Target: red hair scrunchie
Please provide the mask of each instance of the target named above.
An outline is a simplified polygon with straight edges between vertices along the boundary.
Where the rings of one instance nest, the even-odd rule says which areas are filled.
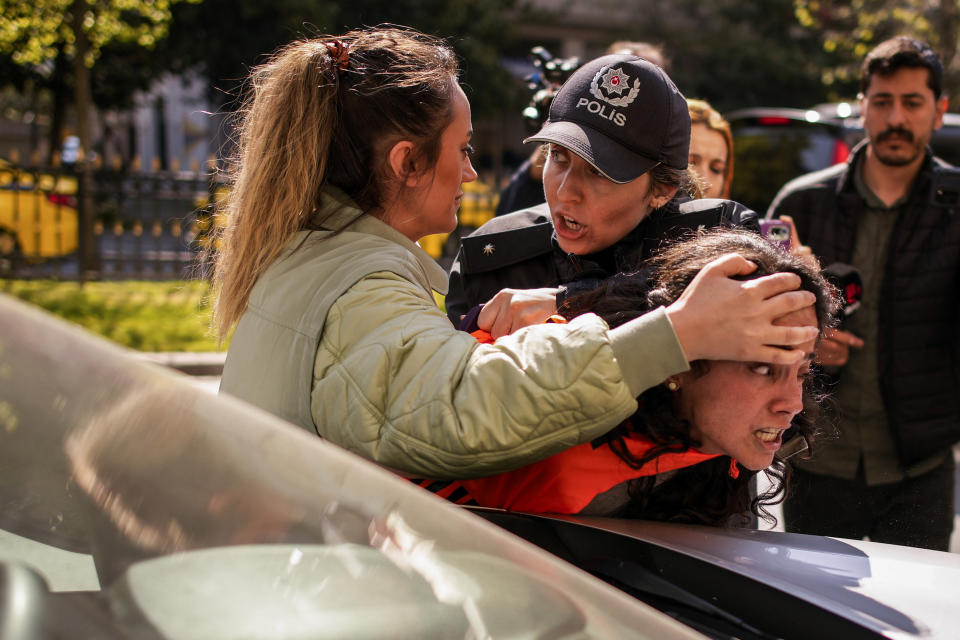
[[[325,43],[328,51],[334,62],[334,64],[338,70],[340,76],[346,69],[349,63],[349,43],[345,44],[341,40],[337,39],[332,42]]]

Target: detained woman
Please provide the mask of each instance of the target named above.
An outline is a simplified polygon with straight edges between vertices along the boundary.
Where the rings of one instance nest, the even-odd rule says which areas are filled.
[[[689,371],[674,375],[639,396],[637,412],[608,434],[532,465],[492,477],[461,481],[445,486],[424,484],[456,502],[520,511],[631,517],[712,524],[743,524],[753,515],[760,515],[764,505],[779,502],[784,488],[784,447],[791,452],[812,447],[817,407],[811,385],[810,367],[816,341],[812,339],[800,348],[808,355],[800,361],[784,365],[723,360],[701,360],[693,362]],[[568,320],[593,312],[615,327],[649,310],[675,301],[700,270],[717,257],[734,251],[759,266],[750,277],[789,272],[802,278],[801,288],[816,296],[816,304],[775,319],[776,325],[814,327],[820,334],[832,326],[837,304],[833,287],[803,259],[774,247],[756,233],[719,229],[668,247],[639,273],[618,275],[596,290],[571,297],[561,309],[562,316]],[[751,477],[766,469],[773,488],[756,499],[748,489]]]

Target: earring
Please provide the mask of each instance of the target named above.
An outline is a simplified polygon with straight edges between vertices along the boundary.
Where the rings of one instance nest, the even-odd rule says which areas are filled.
[[[677,391],[679,388],[679,384],[673,380],[669,380],[666,385],[669,391],[673,392]]]

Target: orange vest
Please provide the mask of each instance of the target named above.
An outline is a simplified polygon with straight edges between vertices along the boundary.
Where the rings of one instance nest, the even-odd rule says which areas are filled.
[[[523,512],[573,514],[580,512],[597,496],[628,480],[657,474],[693,465],[716,457],[722,454],[706,454],[695,450],[661,454],[638,469],[632,468],[605,443],[596,447],[590,443],[584,443],[533,464],[505,473],[485,478],[457,481],[447,486],[440,494],[447,496],[462,487],[470,495],[455,501],[462,503],[474,500],[478,505]],[[623,438],[628,451],[639,458],[655,446],[653,442],[638,434],[629,434]],[[489,333],[481,330],[471,334],[483,343],[494,342]],[[735,460],[731,460],[730,473],[734,478],[738,473]]]
[[[632,468],[605,443],[596,448],[590,443],[584,443],[533,464],[495,476],[458,482],[479,505],[526,512],[572,514],[579,513],[597,496],[628,480],[657,474],[697,464],[716,457],[721,454],[706,454],[693,450],[677,453],[663,453],[637,469]],[[630,434],[623,439],[629,451],[639,457],[648,452],[655,444],[638,434]]]

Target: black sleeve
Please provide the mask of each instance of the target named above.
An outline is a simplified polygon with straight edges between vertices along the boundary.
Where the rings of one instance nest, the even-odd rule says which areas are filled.
[[[456,257],[451,266],[448,283],[448,291],[446,295],[445,302],[446,314],[455,327],[459,327],[461,319],[470,309],[474,305],[470,305],[466,295],[461,265],[462,245]]]
[[[533,178],[530,174],[531,162],[528,158],[512,176],[510,181],[500,195],[494,216],[501,216],[516,211],[532,207],[545,202],[545,197],[542,182]]]
[[[648,257],[654,253],[662,246],[684,236],[692,230],[719,227],[729,227],[745,229],[760,234],[759,218],[756,212],[735,201],[723,199],[690,199],[678,202],[671,206],[655,210],[646,221],[644,248],[644,258]]]
[[[551,286],[556,286],[550,255],[552,251],[552,226],[544,206],[521,211],[491,220],[472,233],[462,238],[457,255],[450,268],[446,301],[446,313],[455,326],[459,326],[461,317],[475,306],[486,302],[502,289],[508,287],[522,289]]]

